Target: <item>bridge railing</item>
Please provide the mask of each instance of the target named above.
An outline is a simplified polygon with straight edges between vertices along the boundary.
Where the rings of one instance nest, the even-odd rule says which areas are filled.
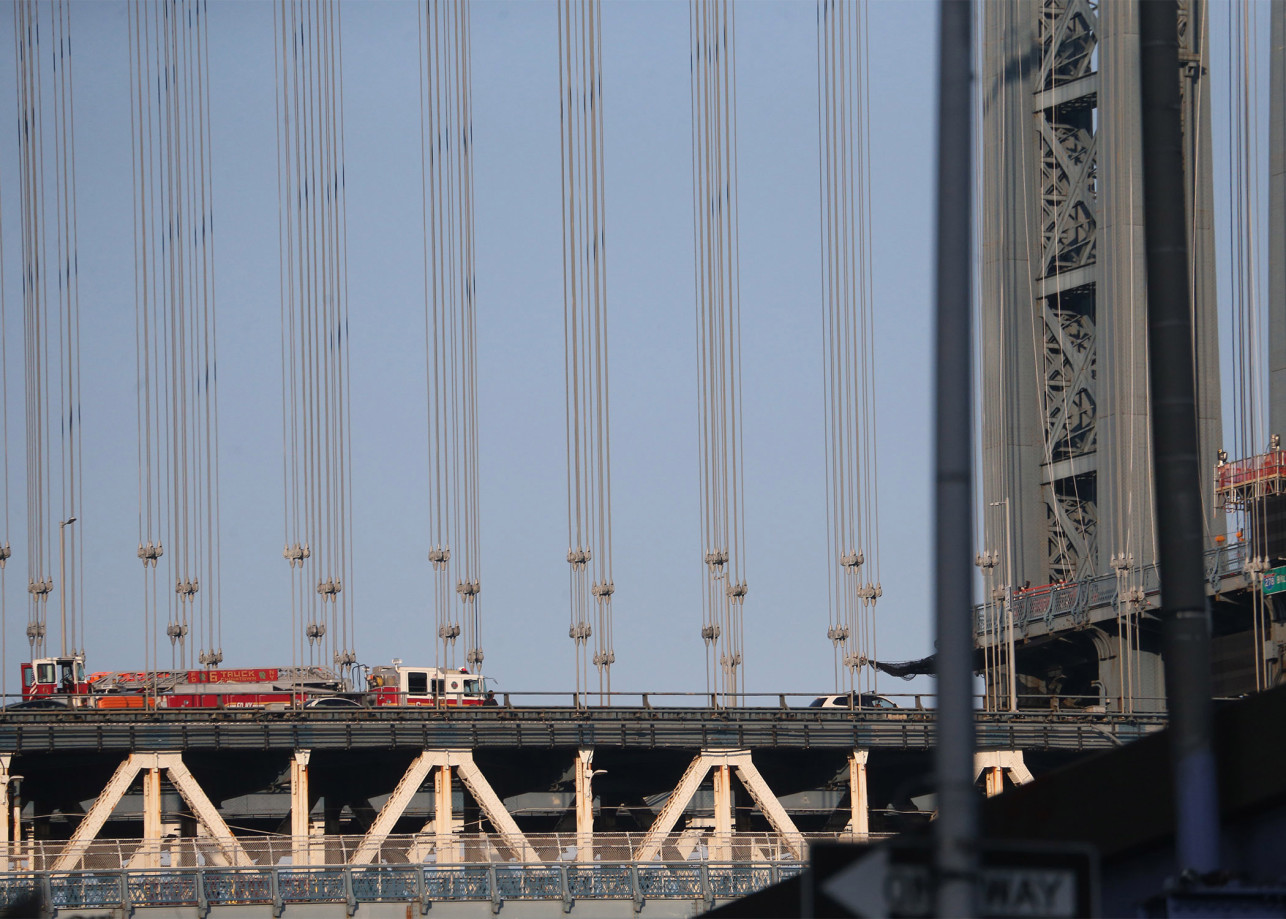
[[[396,706],[292,707],[284,703],[256,706],[163,709],[99,707],[100,702],[112,696],[63,694],[31,701],[16,693],[0,696],[0,717],[14,716],[27,717],[72,713],[124,720],[170,719],[247,718],[263,713],[293,716],[308,720],[325,721],[363,717],[467,717],[490,711],[513,709],[570,710],[607,709],[611,708],[674,711],[722,709],[803,710],[836,696],[848,695],[823,689],[813,692],[745,692],[732,699],[705,692],[625,690],[599,693],[537,690],[497,691],[495,705],[436,708],[422,705]],[[924,692],[879,692],[899,708],[921,710],[933,707],[933,694]],[[873,708],[869,700],[857,698],[850,704],[838,703],[838,707],[849,707],[877,713],[888,709]]]
[[[1091,610],[1114,606],[1118,602],[1121,583],[1116,574],[1110,573],[1095,578],[1017,589],[1013,596],[1013,623],[1016,635],[1023,637],[1036,625],[1043,625],[1046,631],[1054,631],[1071,624],[1088,625]],[[1217,589],[1224,579],[1242,573],[1245,568],[1246,557],[1244,543],[1235,543],[1210,549],[1205,554],[1205,577],[1212,590]],[[975,632],[981,639],[987,634],[987,615],[995,616],[998,609],[1003,617],[1003,598],[994,603],[974,606]],[[1155,563],[1140,568],[1144,597],[1159,596],[1159,572]],[[1003,626],[999,636],[992,636],[993,641],[1005,641]]]
[[[562,901],[568,909],[575,900],[633,900],[638,906],[647,900],[715,901],[744,896],[798,873],[803,866],[795,862],[767,865],[698,863],[489,864],[476,866],[422,866],[222,868],[193,868],[0,875],[0,907],[11,907],[34,894],[55,910],[120,909],[126,916],[139,907],[195,908],[200,911],[223,905],[272,905],[277,915],[289,904],[344,903],[350,916],[360,903],[395,902],[491,901],[494,909],[506,901]]]
[[[97,839],[88,844],[77,867],[94,871],[152,868],[175,869],[214,868],[227,864],[214,840],[203,837],[168,837],[157,843],[134,839]],[[375,855],[375,863],[388,866],[511,864],[517,857],[497,834],[457,834],[450,843],[438,850],[434,834],[389,835]],[[796,860],[780,834],[764,832],[740,832],[719,840],[709,832],[690,830],[667,836],[657,857],[667,863],[699,863],[731,859],[743,864],[787,864]],[[296,838],[288,836],[238,836],[237,840],[255,867],[342,866],[352,859],[364,836],[314,836]],[[0,872],[41,872],[51,870],[66,845],[66,841],[35,840],[0,847]],[[550,865],[584,863],[575,833],[527,834],[526,838],[541,862]],[[591,855],[596,863],[630,863],[643,844],[645,833],[595,832]],[[802,835],[806,843],[853,838],[836,833]]]

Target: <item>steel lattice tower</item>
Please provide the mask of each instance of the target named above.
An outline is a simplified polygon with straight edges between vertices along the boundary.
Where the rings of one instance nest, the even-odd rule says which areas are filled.
[[[997,0],[983,5],[983,161],[982,295],[984,547],[997,554],[994,583],[1014,587],[1083,579],[1152,563],[1155,557],[1148,398],[1137,15],[1135,4],[1119,0]],[[1213,236],[1213,214],[1205,14],[1201,0],[1183,0],[1179,6],[1191,255],[1202,467],[1210,539],[1223,531],[1223,514],[1213,507],[1211,475],[1221,434]]]

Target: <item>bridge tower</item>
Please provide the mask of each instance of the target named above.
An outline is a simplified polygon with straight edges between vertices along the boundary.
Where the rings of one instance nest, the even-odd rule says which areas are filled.
[[[984,547],[996,550],[995,583],[1017,587],[1109,575],[1120,564],[1143,566],[1155,560],[1148,401],[1137,11],[1134,4],[1103,0],[1001,0],[983,5],[983,285],[982,294]],[[1207,76],[1208,13],[1202,0],[1181,0],[1180,27],[1196,360],[1204,493],[1211,540],[1223,530],[1223,515],[1213,506],[1211,477],[1221,429],[1214,262],[1209,83]]]
[[[1140,55],[1136,4],[1111,0],[999,0],[983,5],[981,294],[983,551],[979,556],[987,595],[977,628],[987,655],[991,705],[1000,708],[1093,704],[1123,711],[1153,710],[1164,705],[1159,635],[1153,610],[1158,606],[1149,400],[1140,92]],[[1201,0],[1180,0],[1180,54],[1198,421],[1207,542],[1215,567],[1211,588],[1222,590],[1220,560],[1227,554],[1224,511],[1214,499],[1214,469],[1222,435],[1215,277],[1207,4]]]

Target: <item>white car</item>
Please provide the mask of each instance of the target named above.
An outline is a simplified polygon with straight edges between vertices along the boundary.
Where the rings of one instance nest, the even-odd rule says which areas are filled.
[[[828,695],[815,698],[808,707],[829,708],[836,708],[860,710],[891,710],[900,708],[896,703],[884,696],[872,692],[858,693],[849,693]]]

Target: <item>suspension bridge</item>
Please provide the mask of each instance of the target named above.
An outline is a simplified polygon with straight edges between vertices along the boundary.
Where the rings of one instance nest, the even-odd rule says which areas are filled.
[[[698,647],[691,691],[628,691],[614,678],[630,653],[615,613],[632,608],[612,562],[632,504],[619,471],[619,288],[613,285],[613,126],[632,117],[612,104],[611,9],[591,0],[560,0],[528,43],[547,58],[558,165],[543,181],[558,204],[544,233],[558,242],[563,411],[540,422],[563,432],[566,586],[558,616],[540,627],[567,633],[565,658],[542,667],[556,692],[524,692],[492,667],[519,614],[483,601],[513,570],[483,557],[487,474],[527,457],[488,458],[486,286],[479,249],[487,151],[474,132],[479,73],[472,6],[453,0],[408,5],[395,45],[416,105],[385,125],[414,169],[398,201],[410,241],[389,262],[415,318],[374,329],[350,259],[370,230],[349,153],[355,117],[345,90],[369,64],[353,53],[351,24],[367,11],[330,0],[273,3],[252,26],[201,0],[122,3],[114,67],[127,124],[128,169],[116,179],[134,206],[116,219],[129,270],[124,353],[134,412],[105,424],[137,435],[137,468],[106,470],[136,491],[137,540],[99,541],[91,484],[105,481],[86,405],[105,342],[83,333],[100,290],[79,215],[90,197],[76,107],[98,75],[81,64],[83,6],[18,0],[12,7],[15,169],[0,174],[0,315],[3,319],[5,498],[0,583],[25,564],[25,618],[0,609],[0,633],[31,664],[0,717],[0,900],[37,896],[48,909],[239,915],[394,913],[689,915],[798,873],[812,841],[882,837],[934,819],[931,755],[938,725],[932,689],[889,692],[890,678],[932,673],[934,660],[888,661],[898,584],[881,572],[881,509],[892,506],[879,463],[881,185],[871,12],[861,0],[786,7],[806,34],[811,96],[791,102],[816,112],[813,158],[793,164],[817,203],[809,250],[817,280],[807,322],[821,333],[805,369],[751,367],[745,334],[755,307],[745,235],[746,73],[757,65],[737,39],[758,8],[708,0],[683,7],[687,206],[685,311],[696,427],[689,444],[699,537],[688,623],[663,643]],[[1132,3],[1001,0],[979,9],[976,177],[979,534],[975,670],[980,675],[975,776],[985,795],[1165,726],[1159,620],[1147,362],[1137,24]],[[1286,619],[1274,591],[1286,553],[1286,468],[1279,437],[1286,424],[1286,4],[1180,2],[1181,79],[1208,591],[1212,599],[1216,694],[1231,697],[1281,683]],[[808,662],[754,660],[755,578],[789,534],[763,532],[746,509],[760,489],[747,422],[761,378],[805,371],[817,375],[819,535],[825,603],[772,615],[816,640]],[[260,213],[270,289],[255,332],[225,321],[225,222],[215,220],[227,150],[270,165]],[[401,515],[415,521],[414,630],[361,598],[386,573],[363,552],[366,481],[408,474],[416,482]],[[229,418],[253,409],[230,400],[225,365],[244,347],[271,364],[253,400],[278,410],[256,521],[231,521],[225,511],[241,444],[228,442]],[[273,139],[265,150],[224,144],[213,100],[236,66],[220,28],[262,56]],[[238,617],[231,531],[272,530],[280,604]],[[363,391],[399,406],[396,467],[363,447]],[[131,596],[108,598],[90,582],[104,555],[135,571]],[[120,669],[92,674],[103,629],[136,636]],[[353,342],[375,336],[414,365],[363,366]],[[404,660],[368,667],[363,644],[380,632]],[[802,694],[794,677],[749,681],[747,667],[823,674]]]

